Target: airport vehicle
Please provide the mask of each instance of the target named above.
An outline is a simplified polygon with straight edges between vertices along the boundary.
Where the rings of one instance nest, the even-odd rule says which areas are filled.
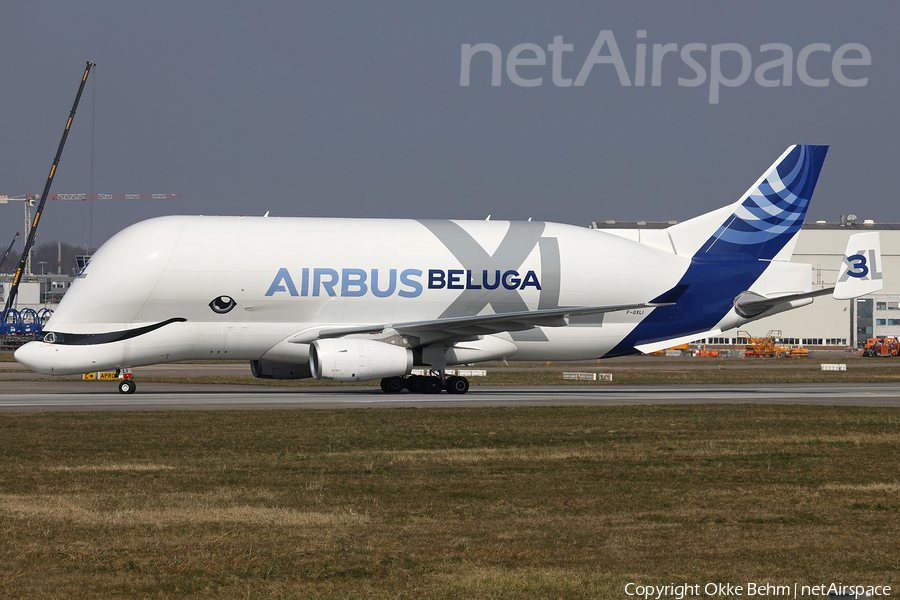
[[[896,337],[890,336],[882,338],[868,338],[864,346],[860,351],[860,357],[888,357],[900,355],[900,342]]]
[[[107,241],[80,273],[45,328],[44,338],[18,349],[16,359],[35,371],[69,375],[117,368],[123,376],[119,391],[133,393],[132,367],[190,359],[238,359],[250,361],[253,374],[262,378],[313,378],[334,381],[380,380],[384,392],[412,391],[466,393],[468,380],[445,374],[447,366],[493,360],[578,360],[651,352],[717,334],[762,317],[808,304],[819,294],[849,299],[881,288],[878,232],[852,235],[835,288],[812,290],[812,266],[788,262],[826,155],[826,146],[799,145],[788,148],[735,203],[661,230],[598,230],[547,222],[172,216],[138,222]],[[408,378],[413,366],[426,366],[431,375]]]

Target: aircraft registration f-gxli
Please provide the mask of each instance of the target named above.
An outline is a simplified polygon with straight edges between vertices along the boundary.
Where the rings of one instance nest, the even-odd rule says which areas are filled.
[[[125,374],[119,391],[133,393],[132,367],[191,359],[249,359],[254,376],[265,378],[304,378],[340,381],[380,380],[383,391],[467,392],[468,380],[445,374],[447,366],[493,360],[569,360],[603,358],[656,350],[720,333],[754,320],[811,303],[815,296],[830,293],[843,300],[882,289],[878,233],[851,235],[836,287],[812,291],[812,265],[789,262],[827,151],[827,146],[792,145],[737,202],[665,229],[606,231],[546,222],[173,216],[151,219],[128,227],[103,244],[77,278],[47,324],[42,341],[29,342],[15,353],[16,360],[38,372],[69,375],[116,368]],[[428,367],[431,376],[410,376],[414,364]]]

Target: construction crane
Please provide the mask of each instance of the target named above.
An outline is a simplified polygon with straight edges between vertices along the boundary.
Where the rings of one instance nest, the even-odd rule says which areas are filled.
[[[159,193],[153,194],[110,194],[63,193],[59,194],[50,194],[47,200],[56,201],[91,201],[95,200],[102,201],[127,200],[168,200],[180,198],[179,194],[168,193],[164,194]],[[0,204],[5,204],[11,201],[22,201],[24,205],[24,216],[26,239],[30,230],[32,221],[31,209],[41,198],[41,194],[26,194],[13,196],[0,195]],[[32,276],[30,252],[26,262],[25,275]]]
[[[57,169],[84,87],[91,69],[95,64],[88,61],[78,90],[59,145],[39,202],[36,214],[27,235],[22,254],[6,301],[5,310],[8,310],[14,306],[19,286],[36,234],[37,227]]]
[[[0,269],[1,269],[7,258],[13,246],[21,233],[16,232],[15,236],[7,249],[4,255],[0,261]]]

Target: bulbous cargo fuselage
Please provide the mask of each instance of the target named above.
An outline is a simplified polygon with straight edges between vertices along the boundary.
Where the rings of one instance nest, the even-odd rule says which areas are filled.
[[[68,374],[189,359],[258,359],[287,339],[307,329],[337,326],[390,324],[468,316],[572,307],[635,304],[650,301],[675,285],[690,263],[687,259],[595,230],[560,224],[537,222],[281,218],[172,216],[147,220],[123,230],[100,248],[72,286],[47,325],[48,341],[29,343],[15,357],[35,371]],[[644,316],[643,311],[572,319],[577,327],[544,328],[503,335],[518,348],[515,359],[597,358],[603,355]],[[306,344],[294,344],[295,358],[302,359]]]

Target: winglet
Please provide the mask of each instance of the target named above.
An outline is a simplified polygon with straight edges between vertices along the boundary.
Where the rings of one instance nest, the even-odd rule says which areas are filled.
[[[851,235],[848,241],[840,271],[833,294],[833,298],[841,300],[850,299],[873,293],[883,288],[881,252],[880,247],[880,236],[878,232],[866,232]]]

